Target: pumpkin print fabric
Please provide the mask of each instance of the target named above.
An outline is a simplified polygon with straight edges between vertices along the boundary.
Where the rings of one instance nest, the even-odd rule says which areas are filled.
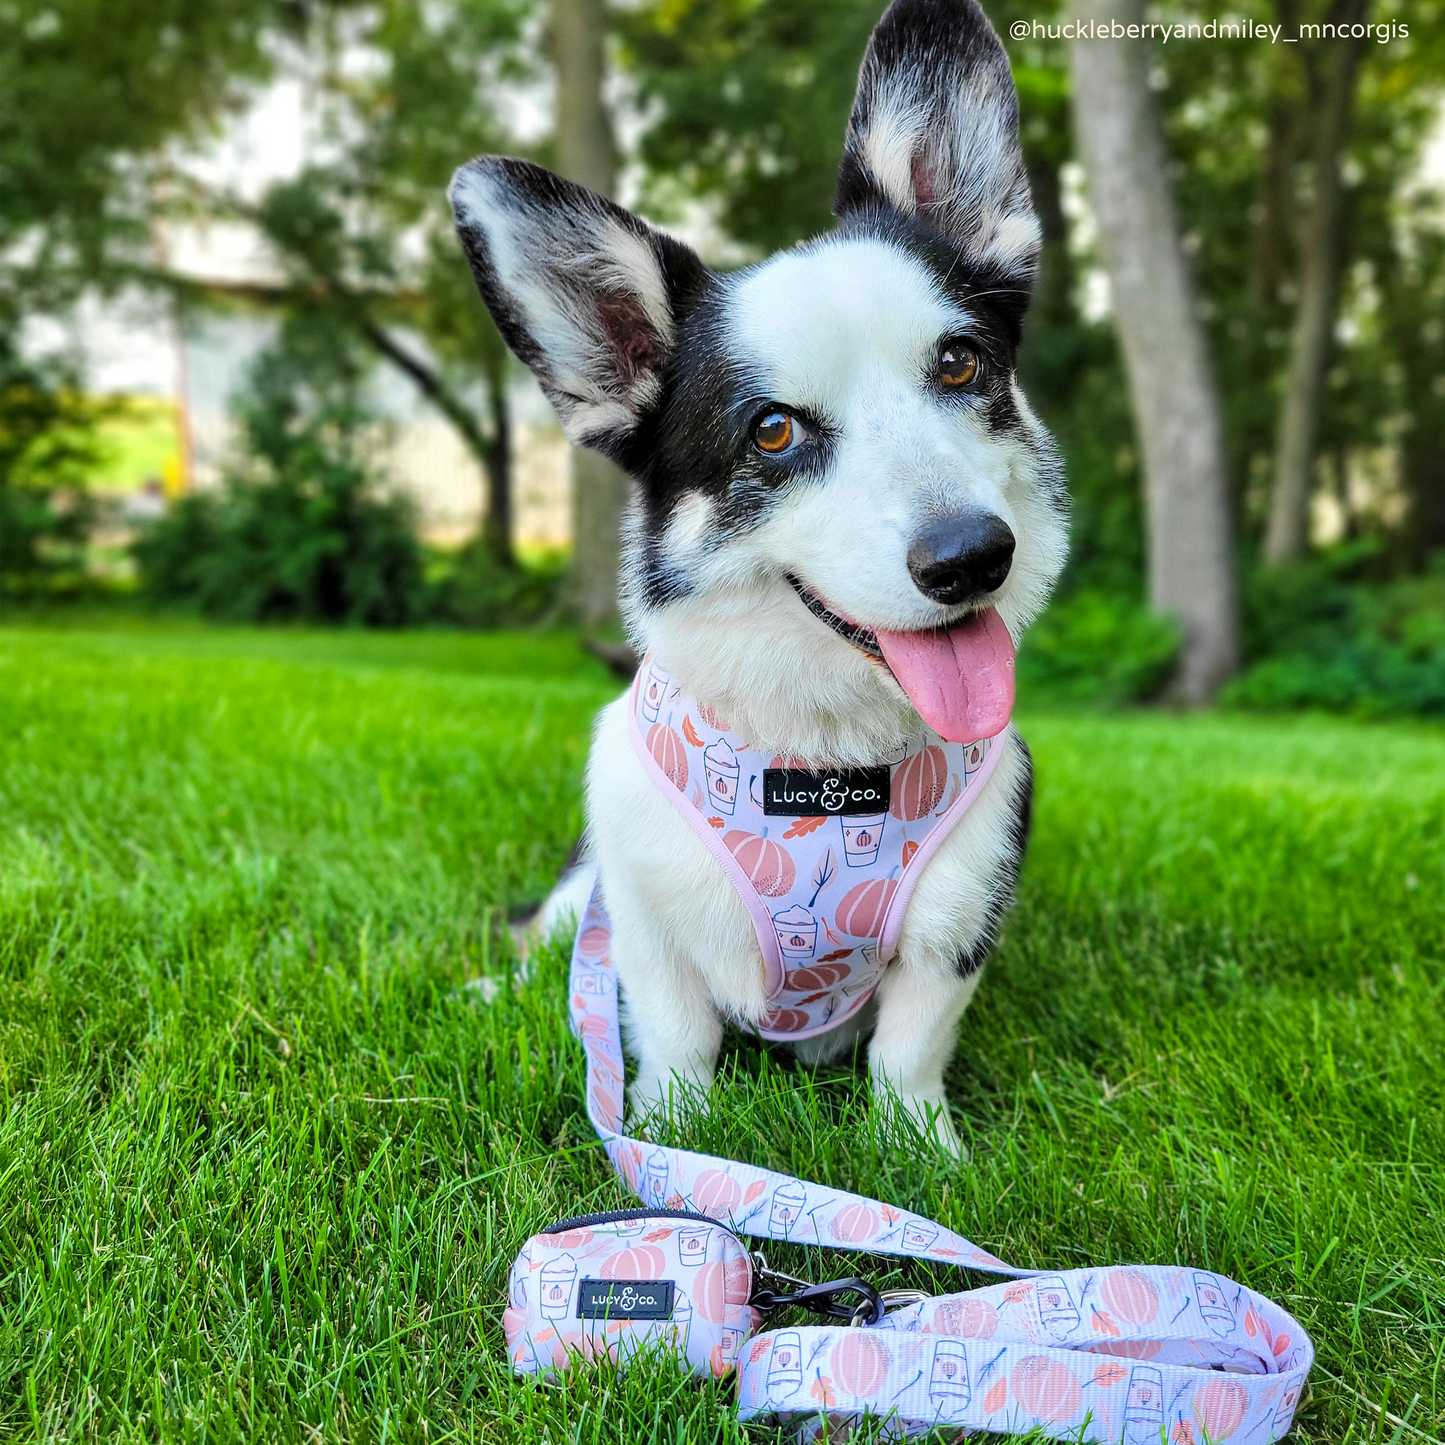
[[[512,1267],[503,1328],[513,1369],[522,1375],[565,1371],[575,1360],[624,1362],[646,1348],[661,1346],[679,1351],[695,1372],[721,1377],[733,1369],[738,1352],[760,1322],[751,1305],[753,1267],[744,1243],[729,1231],[706,1220],[643,1216],[641,1211],[631,1211],[641,1217],[592,1219],[579,1227],[536,1235],[526,1244]],[[639,1285],[661,1281],[670,1284],[661,1318],[628,1318]],[[583,1310],[583,1291],[599,1282],[612,1282],[616,1307],[597,1312]]]
[[[679,1350],[698,1374],[738,1371],[738,1412],[743,1419],[769,1418],[798,1429],[797,1439],[835,1438],[863,1415],[885,1417],[896,1435],[919,1435],[939,1428],[1124,1445],[1198,1445],[1229,1440],[1258,1445],[1287,1435],[1313,1359],[1313,1345],[1297,1322],[1268,1298],[1210,1271],[1187,1266],[1128,1266],[1046,1272],[1014,1268],[940,1224],[884,1203],[748,1165],[628,1137],[622,1129],[623,1068],[610,924],[595,893],[576,936],[570,986],[573,1027],[587,1054],[587,1110],[617,1171],[646,1207],[691,1211],[695,1222],[653,1217],[634,1237],[598,1240],[598,1229],[576,1229],[531,1240],[514,1270],[511,1304],[504,1322],[515,1369],[528,1373],[564,1369],[580,1359],[626,1359],[644,1337]],[[933,1260],[1014,1277],[999,1284],[904,1305],[870,1330],[786,1325],[761,1335],[746,1302],[750,1272],[740,1243],[725,1232]],[[627,1330],[559,1315],[584,1267],[598,1279],[674,1280],[678,1299],[672,1321]]]
[[[687,695],[668,673],[645,659],[630,696],[632,744],[649,775],[720,862],[751,913],[765,965],[772,1011],[756,1031],[766,1039],[798,1039],[838,1026],[865,1004],[893,955],[911,891],[932,853],[976,799],[1002,754],[1001,737],[963,744],[946,742],[925,727],[888,762],[889,785],[886,803],[874,814],[800,817],[766,815],[762,792],[767,769],[791,766],[793,760],[757,752],[730,730],[725,720]]]

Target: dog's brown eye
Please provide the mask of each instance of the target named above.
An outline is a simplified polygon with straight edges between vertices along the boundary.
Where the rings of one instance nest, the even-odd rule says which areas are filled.
[[[769,454],[778,454],[786,451],[794,443],[795,425],[792,417],[785,412],[768,412],[758,420],[753,429],[753,440],[760,449]]]
[[[939,380],[946,387],[964,387],[975,379],[979,370],[979,361],[976,353],[970,348],[960,343],[950,343],[941,350],[939,364]]]

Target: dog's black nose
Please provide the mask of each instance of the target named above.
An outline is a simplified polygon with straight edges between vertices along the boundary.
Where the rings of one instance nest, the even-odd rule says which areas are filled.
[[[916,537],[907,555],[908,568],[918,588],[928,597],[946,605],[954,605],[990,593],[1002,585],[1009,572],[1016,541],[1010,528],[996,515],[982,511],[968,511],[932,521]]]

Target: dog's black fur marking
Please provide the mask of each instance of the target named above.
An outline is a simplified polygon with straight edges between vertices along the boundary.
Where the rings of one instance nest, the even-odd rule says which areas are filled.
[[[1031,752],[1022,737],[1015,734],[1015,740],[1021,750],[1023,766],[1021,778],[1012,800],[1012,815],[1010,821],[1010,851],[1007,860],[996,873],[986,922],[978,940],[973,947],[960,953],[954,965],[959,977],[966,978],[982,967],[995,943],[1003,915],[1012,904],[1031,832],[1033,795],[1033,766]]]

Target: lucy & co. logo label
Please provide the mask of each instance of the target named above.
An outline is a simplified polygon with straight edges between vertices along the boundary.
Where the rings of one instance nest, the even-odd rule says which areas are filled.
[[[764,814],[770,816],[804,817],[869,815],[886,811],[890,800],[890,768],[885,766],[813,772],[796,769],[766,769],[764,773]]]
[[[675,1285],[672,1280],[614,1280],[582,1279],[579,1288],[577,1316],[583,1319],[625,1319],[668,1320],[673,1315]]]

